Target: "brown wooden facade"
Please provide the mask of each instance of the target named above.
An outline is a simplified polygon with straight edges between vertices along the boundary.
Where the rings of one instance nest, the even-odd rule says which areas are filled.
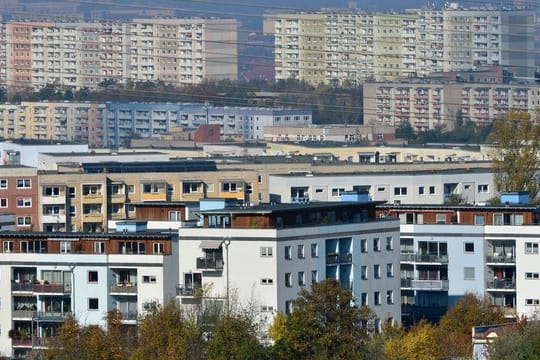
[[[184,203],[135,203],[136,213],[136,220],[155,221],[171,221],[171,212],[175,213],[176,221],[186,220],[187,206],[189,206]]]

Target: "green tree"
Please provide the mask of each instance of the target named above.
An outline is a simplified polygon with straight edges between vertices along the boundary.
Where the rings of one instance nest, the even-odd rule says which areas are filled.
[[[48,348],[45,353],[46,359],[51,360],[79,360],[84,358],[80,355],[84,354],[80,341],[82,330],[77,320],[72,317],[68,317],[60,329],[58,336],[46,344]]]
[[[366,307],[360,308],[353,306],[353,297],[351,292],[341,287],[339,282],[333,279],[328,279],[321,282],[313,284],[310,291],[304,289],[300,291],[299,296],[293,303],[294,310],[287,318],[285,324],[283,338],[276,343],[277,347],[281,353],[277,357],[282,358],[313,359],[349,359],[363,356],[370,338],[366,324],[374,320],[374,313]]]
[[[403,331],[391,337],[385,342],[383,351],[384,359],[393,360],[410,360],[414,359],[423,360],[435,360],[440,358],[440,352],[438,334],[436,327],[425,321],[421,321],[415,326],[410,329],[406,332]]]
[[[504,314],[500,308],[492,305],[490,301],[486,298],[482,298],[470,293],[467,293],[450,308],[440,320],[438,328],[440,332],[439,339],[442,348],[446,357],[470,357],[472,353],[472,345],[471,341],[472,331],[472,327],[491,324],[499,324],[505,322]]]
[[[529,191],[531,198],[535,198],[539,189],[538,182],[535,178],[535,174],[540,165],[540,123],[534,122],[529,113],[523,112],[511,111],[506,119],[495,121],[490,136],[490,138],[494,145],[493,158],[494,179],[498,192],[509,191],[520,191],[524,190]]]
[[[540,359],[540,323],[524,321],[517,326],[508,329],[499,337],[494,340],[494,342],[489,345],[488,350],[489,356],[491,360],[503,360],[510,359],[519,360]]]

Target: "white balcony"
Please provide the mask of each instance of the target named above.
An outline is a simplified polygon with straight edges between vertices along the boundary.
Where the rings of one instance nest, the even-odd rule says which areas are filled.
[[[42,223],[64,223],[66,222],[66,218],[65,214],[57,214],[45,215],[45,213],[42,217]]]
[[[45,205],[53,205],[64,204],[66,203],[66,199],[65,196],[42,196],[42,204]]]

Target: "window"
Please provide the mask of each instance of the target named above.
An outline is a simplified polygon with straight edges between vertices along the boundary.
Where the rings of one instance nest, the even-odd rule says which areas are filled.
[[[537,242],[526,242],[525,245],[525,254],[538,254],[539,252],[539,246]]]
[[[363,253],[367,253],[367,239],[361,239],[361,252]]]
[[[525,275],[525,279],[529,280],[533,279],[534,280],[538,280],[539,278],[539,273],[537,272],[526,272]]]
[[[489,188],[487,184],[479,184],[477,187],[478,193],[488,193]]]
[[[298,285],[301,286],[305,286],[305,275],[304,271],[299,271],[298,274]]]
[[[152,193],[154,194],[159,193],[159,184],[143,184],[143,193]]]
[[[30,198],[17,198],[17,207],[19,208],[23,208],[32,207],[32,199]]]
[[[17,217],[17,225],[20,226],[28,226],[32,225],[32,221],[30,216],[24,216],[20,217]]]
[[[60,244],[60,253],[71,253],[71,242],[69,241],[61,241]]]
[[[181,221],[182,219],[182,215],[181,211],[168,211],[168,221]]]
[[[59,196],[60,191],[59,187],[46,187],[44,190],[44,195],[47,196]]]
[[[395,187],[394,190],[394,195],[399,196],[406,196],[407,194],[407,187]]]
[[[7,189],[8,187],[8,183],[7,179],[0,179],[0,189]]]
[[[367,280],[368,278],[368,271],[367,266],[362,265],[361,268],[361,279],[363,280]]]
[[[99,299],[97,298],[89,298],[88,301],[88,310],[98,310],[99,308]]]
[[[312,284],[317,282],[318,280],[318,271],[316,270],[312,270],[311,273],[311,282]]]
[[[273,312],[273,306],[261,306],[261,312]]]
[[[464,280],[474,280],[475,278],[475,268],[473,267],[464,267]]]
[[[436,223],[439,224],[445,224],[446,222],[446,215],[444,214],[436,214]]]
[[[8,199],[6,198],[1,198],[0,201],[0,208],[7,208],[8,206]]]
[[[17,179],[17,188],[22,189],[32,188],[31,187],[31,180],[29,179]]]
[[[301,245],[297,245],[297,255],[298,259],[304,259],[305,257],[304,250],[304,246],[302,243]]]
[[[88,282],[91,283],[97,283],[98,281],[98,272],[96,271],[88,271]]]
[[[14,251],[14,245],[13,241],[3,241],[3,252],[5,253],[9,253]]]
[[[68,194],[69,198],[75,198],[76,194],[76,191],[74,187],[68,187]]]
[[[74,206],[69,206],[69,215],[71,216],[75,216],[76,214],[76,207]]]
[[[184,182],[182,188],[183,193],[186,194],[193,193],[197,193],[198,191],[198,187],[199,183],[197,182]]]
[[[380,192],[385,192],[386,190],[386,188],[384,187],[377,187],[377,191]]]
[[[470,242],[466,242],[464,245],[464,249],[465,253],[474,253],[474,243]]]
[[[373,251],[377,252],[380,251],[381,251],[381,247],[380,240],[379,238],[374,238],[373,241]]]
[[[494,213],[493,216],[493,225],[502,225],[504,224],[503,219],[503,214],[499,213]]]
[[[214,192],[214,184],[206,184],[206,191],[212,193]]]
[[[105,251],[105,243],[103,242],[94,242],[94,252],[97,253],[104,253]]]
[[[388,263],[386,268],[387,272],[387,277],[390,278],[394,277],[394,265],[392,263]]]
[[[340,194],[346,191],[345,190],[344,188],[343,188],[332,188],[332,196],[335,197],[342,195]]]
[[[135,186],[132,184],[128,185],[127,184],[128,193],[134,193],[135,191]]]
[[[390,251],[393,250],[393,237],[389,236],[390,237],[386,237],[386,250]]]
[[[529,306],[534,305],[540,305],[540,299],[526,299],[525,302],[525,304]]]
[[[263,257],[272,257],[273,255],[273,248],[271,247],[260,247],[260,256]]]
[[[374,294],[374,305],[381,305],[381,295],[379,291],[375,291]]]
[[[361,293],[361,306],[368,306],[368,294],[366,292],[362,292],[364,293]]]
[[[285,273],[285,286],[288,287],[292,287],[292,277],[291,273]]]
[[[155,275],[143,275],[142,278],[142,282],[144,283],[148,283],[155,284],[157,280]]]
[[[292,308],[293,302],[292,300],[288,300],[286,301],[285,302],[285,313],[287,314],[291,314],[292,312]]]
[[[164,244],[162,243],[153,243],[153,253],[156,254],[163,254],[164,252]]]
[[[476,214],[475,213],[474,218],[475,225],[484,225],[484,215],[480,214]]]
[[[373,266],[374,278],[380,279],[381,278],[381,274],[380,265],[378,264],[376,264]]]
[[[430,195],[434,195],[435,193],[435,186],[430,186],[429,189],[429,193]]]
[[[424,186],[420,186],[418,189],[418,194],[420,195],[424,195],[425,193],[425,188]]]
[[[225,192],[236,192],[237,190],[237,184],[235,183],[230,183],[226,182],[228,183],[222,183],[222,191]]]
[[[387,304],[394,304],[394,298],[393,291],[391,290],[387,290],[386,295],[386,300]]]
[[[318,245],[316,243],[312,243],[311,246],[311,257],[313,258],[317,258],[318,256]]]
[[[262,278],[261,280],[261,284],[264,285],[272,285],[273,283],[273,279],[269,278]]]
[[[291,260],[292,258],[292,251],[291,246],[286,246],[284,247],[285,255],[284,253],[285,257],[285,260]]]

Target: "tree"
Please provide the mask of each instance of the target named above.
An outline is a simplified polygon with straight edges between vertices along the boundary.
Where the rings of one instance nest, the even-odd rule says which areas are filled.
[[[441,346],[447,357],[470,357],[472,350],[471,338],[472,334],[472,327],[491,324],[499,324],[505,322],[504,314],[500,308],[492,305],[490,301],[486,298],[482,298],[470,293],[467,293],[450,308],[441,319],[439,323],[439,329],[440,333],[439,337]]]
[[[395,336],[389,338],[385,343],[383,353],[385,359],[392,360],[406,360],[411,359],[434,360],[440,358],[440,352],[438,334],[436,327],[425,321],[421,321],[407,332],[402,331]]]
[[[507,119],[495,121],[490,137],[491,140],[494,144],[493,161],[494,177],[495,184],[499,192],[508,191],[529,191],[531,198],[535,198],[539,189],[538,182],[535,178],[535,174],[540,165],[540,123],[534,122],[529,113],[523,112],[511,111]]]
[[[293,303],[293,312],[286,319],[282,339],[276,342],[277,347],[284,354],[278,354],[277,358],[318,359],[346,359],[357,358],[363,354],[370,337],[367,327],[368,322],[375,320],[373,312],[366,307],[360,308],[353,306],[353,297],[351,292],[341,287],[339,281],[332,279],[313,284],[310,291],[304,289],[300,291],[299,296]]]
[[[492,360],[498,360],[513,359],[517,360],[540,359],[540,324],[536,321],[525,321],[516,326],[510,328],[492,343],[488,347],[489,358]]]
[[[65,360],[75,360],[84,359],[83,355],[84,351],[81,346],[80,341],[82,330],[77,320],[70,316],[65,321],[60,330],[58,335],[54,340],[47,344],[48,348],[45,353],[47,359],[54,360],[52,359]]]

